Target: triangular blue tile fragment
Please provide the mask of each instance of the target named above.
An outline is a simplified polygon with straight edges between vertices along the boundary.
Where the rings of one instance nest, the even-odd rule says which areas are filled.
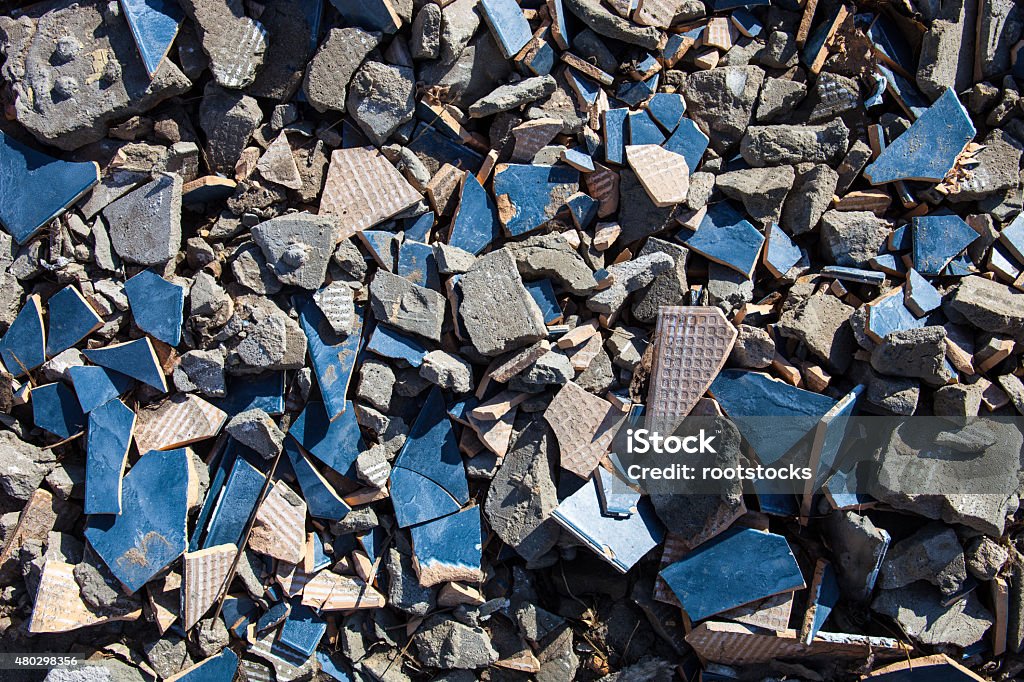
[[[366,346],[366,350],[386,358],[402,360],[412,367],[418,367],[422,364],[423,358],[429,350],[413,338],[383,325],[378,325],[374,330]]]
[[[273,371],[253,376],[235,377],[228,377],[226,382],[227,394],[222,398],[214,398],[210,400],[215,406],[232,416],[251,409],[261,409],[271,416],[278,416],[284,413],[284,371]]]
[[[691,173],[697,169],[709,144],[709,139],[697,126],[691,119],[684,118],[678,125],[669,139],[663,144],[663,148],[683,156]]]
[[[155,338],[173,347],[180,344],[185,293],[182,286],[168,281],[150,270],[144,270],[125,282],[124,289],[128,298],[134,320],[140,329]]]
[[[88,349],[83,352],[86,358],[95,364],[105,367],[129,376],[160,390],[166,392],[167,388],[163,372],[150,340],[146,337],[123,343],[95,349]]]
[[[86,419],[72,390],[62,383],[58,382],[35,387],[31,391],[31,399],[34,424],[63,440],[84,431]]]
[[[285,449],[300,487],[309,512],[312,517],[336,521],[342,519],[349,513],[351,509],[302,452],[296,442],[290,438],[285,441]]]
[[[777,277],[782,277],[794,266],[799,263],[804,253],[776,223],[768,224],[763,257],[764,263],[771,272]]]
[[[0,204],[0,222],[19,245],[27,242],[48,222],[59,215],[99,181],[99,166],[93,162],[70,162],[57,159],[35,150],[0,132],[0,196],[5,198]]]
[[[456,575],[479,574],[481,570],[482,548],[482,533],[480,507],[475,505],[455,513],[410,528],[413,549],[419,568],[421,578],[435,571],[451,572]]]
[[[427,244],[406,239],[400,246],[396,274],[418,285],[436,290],[440,288],[440,277],[433,247]]]
[[[406,239],[427,243],[431,243],[430,233],[436,221],[436,217],[433,211],[427,211],[414,218],[409,218],[404,221],[403,231]]]
[[[390,477],[390,488],[392,497],[401,503],[395,504],[395,513],[399,527],[407,527],[414,524],[427,522],[440,516],[454,513],[463,507],[444,488],[427,477],[415,471],[401,467],[394,467]]]
[[[505,59],[512,59],[525,47],[532,37],[532,32],[530,25],[516,0],[481,0],[480,4],[483,10],[483,15]]]
[[[185,448],[167,451],[151,451],[142,456],[122,480],[122,511],[120,515],[90,515],[85,532],[86,538],[114,575],[125,587],[129,594],[133,594],[185,551],[189,487],[189,459]]]
[[[579,172],[573,168],[560,165],[552,166],[517,164],[499,164],[494,173],[493,188],[499,208],[504,200],[508,207],[507,215],[500,211],[505,229],[513,237],[535,230],[550,221],[561,207],[558,198],[568,196],[578,189]]]
[[[865,330],[876,342],[880,342],[888,335],[894,332],[927,326],[927,318],[918,319],[905,304],[905,289],[901,286],[894,294],[888,295],[877,302],[872,302],[869,307],[867,324]]]
[[[224,648],[220,654],[204,660],[181,673],[175,678],[173,682],[231,682],[236,675],[239,665],[239,660],[236,654],[229,648]]]
[[[545,323],[547,325],[557,324],[563,318],[563,313],[560,307],[552,284],[550,280],[545,279],[529,282],[523,282],[531,296],[537,304],[543,314]]]
[[[228,475],[232,469],[240,451],[245,447],[232,438],[227,438],[209,463],[210,477],[210,482],[202,505],[194,523],[195,530],[190,538],[188,552],[194,552],[200,549],[200,541],[219,498]]]
[[[296,299],[300,324],[307,339],[308,349],[314,370],[329,417],[333,420],[347,408],[346,395],[360,345],[364,311],[362,306],[357,306],[352,331],[342,339],[333,330],[311,296]]]
[[[629,110],[624,108],[606,110],[603,115],[602,127],[604,136],[605,157],[606,162],[622,165],[625,163],[626,123]]]
[[[630,145],[641,145],[646,144],[661,145],[666,141],[666,137],[658,126],[647,112],[640,111],[638,112],[630,112],[628,119]]]
[[[580,108],[585,109],[597,103],[602,93],[602,88],[600,84],[584,75],[573,68],[566,68],[564,72],[566,80],[580,102]]]
[[[720,202],[709,207],[696,232],[691,232],[685,229],[677,233],[677,238],[690,249],[713,261],[726,266],[750,278],[758,259],[765,237],[734,208],[726,202]]]
[[[815,570],[808,596],[809,607],[805,618],[803,638],[803,643],[809,645],[821,629],[839,600],[841,594],[836,573],[830,562],[820,559]]]
[[[477,255],[501,235],[501,225],[495,203],[491,196],[472,173],[467,173],[462,184],[457,211],[453,219],[448,244],[459,248]]]
[[[915,270],[911,268],[907,274],[907,278],[904,291],[905,304],[907,308],[917,316],[921,317],[941,306],[941,296],[935,287]]]
[[[861,398],[867,387],[859,384],[837,402],[822,418],[817,427],[817,431],[812,448],[811,469],[817,472],[812,484],[805,491],[806,496],[816,492],[834,470],[851,418],[857,409]]]
[[[237,545],[240,541],[246,524],[257,503],[265,481],[265,476],[243,457],[236,457],[223,490],[211,514],[206,535],[202,543],[202,549],[228,543]]]
[[[647,110],[653,119],[664,129],[669,133],[673,132],[681,122],[686,109],[686,102],[682,95],[671,93],[657,93],[647,103]]]
[[[278,642],[308,657],[313,655],[327,630],[327,622],[309,607],[303,604],[298,600],[294,600],[291,606],[291,610],[278,635]]]
[[[616,90],[615,97],[625,103],[632,107],[636,107],[655,93],[660,79],[660,73],[656,73],[643,81],[623,81]]]
[[[121,514],[122,478],[132,438],[136,414],[118,399],[113,399],[89,413],[87,438],[86,483],[84,507],[85,514]]]
[[[395,241],[399,236],[392,232],[381,230],[363,230],[356,234],[359,239],[369,251],[375,262],[388,271],[394,271],[396,263],[396,255],[394,247]]]
[[[7,371],[16,376],[21,376],[41,365],[46,360],[45,349],[45,336],[39,295],[34,294],[27,297],[25,304],[0,341],[0,359]]]
[[[52,357],[73,346],[92,332],[102,326],[103,320],[82,296],[72,284],[54,294],[47,302],[48,318],[48,331],[46,341],[46,355]]]
[[[123,394],[132,387],[134,380],[130,377],[106,368],[97,366],[71,366],[68,372],[83,413],[88,413],[100,406]]]
[[[925,216],[913,217],[912,224],[913,261],[915,270],[924,275],[937,276],[959,254],[981,235],[956,214],[935,214]]]
[[[343,476],[355,477],[354,464],[360,452],[366,449],[351,401],[346,402],[346,408],[332,422],[328,417],[324,403],[317,401],[310,401],[291,426],[288,434],[299,443],[303,449]]]
[[[184,15],[180,7],[175,0],[119,0],[144,65],[151,78],[166,56],[177,34]]]
[[[586,230],[597,217],[599,202],[587,194],[581,192],[577,192],[566,200],[566,205],[570,212],[574,224],[578,230]]]

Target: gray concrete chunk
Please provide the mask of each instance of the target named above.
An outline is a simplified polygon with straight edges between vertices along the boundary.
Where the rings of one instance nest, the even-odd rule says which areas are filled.
[[[544,338],[547,333],[542,312],[523,284],[512,255],[504,248],[480,257],[460,281],[461,301],[458,311],[474,347],[483,355],[494,356],[529,344]]]

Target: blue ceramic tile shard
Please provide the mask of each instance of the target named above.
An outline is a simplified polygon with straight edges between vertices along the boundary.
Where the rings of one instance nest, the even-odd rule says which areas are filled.
[[[177,34],[184,15],[176,0],[119,0],[124,14],[147,72],[152,77],[166,56]]]
[[[572,168],[558,165],[552,166],[517,164],[499,164],[494,173],[493,188],[503,225],[510,236],[518,236],[539,228],[555,217],[565,198],[577,191],[579,183],[579,172]]]
[[[407,146],[413,152],[435,160],[439,166],[448,163],[473,173],[479,170],[483,161],[483,156],[446,136],[433,127],[425,124],[421,124],[416,127],[412,140]]]
[[[566,205],[570,212],[571,217],[576,228],[580,230],[586,230],[597,217],[599,206],[599,202],[590,196],[582,192],[578,192],[570,196],[566,201]]]
[[[90,544],[131,595],[185,551],[189,488],[189,460],[185,448],[167,451],[151,451],[142,456],[123,479],[121,515],[95,515],[89,517],[85,535]]]
[[[346,20],[346,25],[356,26],[369,31],[377,31],[387,34],[395,33],[402,26],[402,21],[395,9],[391,0],[331,0],[331,3]]]
[[[922,317],[928,313],[938,308],[941,303],[941,297],[933,285],[915,270],[910,268],[907,275],[904,295],[906,307],[918,317]]]
[[[874,185],[901,180],[914,180],[939,183],[953,166],[957,157],[974,137],[976,130],[968,114],[952,89],[948,90],[902,134],[883,150],[876,160],[865,168],[864,176]]]
[[[404,240],[399,250],[399,257],[396,270],[396,274],[420,286],[435,289],[440,289],[440,277],[433,247],[425,243],[408,240]]]
[[[327,630],[327,622],[309,607],[295,600],[278,636],[278,642],[308,657],[313,655]]]
[[[57,159],[35,150],[0,132],[0,196],[5,198],[0,204],[0,222],[18,244],[24,244],[37,234],[39,230],[82,196],[99,181],[99,166],[93,162],[70,162]]]
[[[57,382],[34,387],[31,391],[31,399],[34,425],[62,439],[66,439],[81,432],[85,427],[86,419],[74,392],[63,383]]]
[[[256,633],[261,634],[280,625],[288,616],[291,611],[291,604],[282,601],[272,604],[258,619],[256,623]]]
[[[127,342],[96,349],[88,349],[84,351],[85,357],[93,363],[136,379],[162,391],[167,392],[166,380],[152,345],[148,337]]]
[[[727,416],[731,418],[763,464],[770,465],[777,461],[804,437],[837,402],[829,397],[801,389],[774,379],[763,373],[734,369],[725,369],[715,378],[709,389]]]
[[[550,30],[546,30],[542,34],[537,46],[524,60],[525,65],[534,76],[549,75],[556,65],[557,54],[551,43],[551,34]]]
[[[312,534],[313,540],[313,548],[312,571],[318,571],[325,568],[333,563],[331,557],[327,555],[323,542],[319,533],[315,532]]]
[[[477,255],[501,235],[501,224],[494,200],[473,174],[467,173],[461,187],[459,202],[448,239],[448,244]]]
[[[374,261],[389,272],[394,272],[396,263],[396,255],[394,246],[399,236],[392,232],[381,230],[364,230],[357,233],[359,239],[369,251]]]
[[[366,346],[366,350],[387,358],[401,360],[413,367],[418,367],[422,364],[423,358],[429,350],[414,339],[382,325],[378,325],[374,330]]]
[[[629,110],[624,108],[606,110],[603,115],[602,128],[604,137],[605,157],[606,162],[621,165],[625,164],[626,124]]]
[[[811,470],[817,474],[805,487],[805,514],[810,512],[811,497],[824,483],[835,470],[837,462],[851,418],[857,410],[860,401],[866,389],[864,385],[858,384],[846,395],[839,400],[822,418],[817,426],[812,445],[810,463]]]
[[[619,100],[633,107],[637,107],[646,100],[656,93],[658,84],[660,80],[660,73],[656,73],[652,76],[643,81],[623,81],[616,90],[615,97]]]
[[[285,449],[311,516],[334,521],[341,520],[351,511],[351,507],[341,498],[330,483],[324,478],[304,454],[300,450],[296,442],[290,438],[285,441]]]
[[[856,492],[864,487],[858,484],[858,475],[856,467],[846,471],[837,471],[825,484],[823,491],[830,504],[834,509],[843,510],[860,508],[874,503],[875,499],[866,494]]]
[[[0,341],[0,359],[7,371],[17,377],[23,375],[41,365],[46,359],[46,347],[41,305],[39,296],[34,294],[27,297],[25,304]]]
[[[319,663],[321,672],[327,675],[336,682],[353,682],[353,678],[348,674],[344,670],[328,653],[321,649],[316,651],[317,662]]]
[[[738,9],[730,15],[731,21],[738,31],[746,37],[755,38],[762,32],[763,26],[758,18],[752,13],[744,9]]]
[[[916,119],[921,117],[930,108],[931,102],[918,90],[916,83],[879,62],[876,67],[878,73],[886,80],[887,90],[910,117]]]
[[[918,319],[905,304],[905,291],[901,286],[895,292],[869,304],[868,319],[865,330],[872,339],[879,343],[888,335],[894,332],[923,327],[928,323],[926,318]]]
[[[910,225],[902,225],[894,230],[889,236],[887,240],[887,244],[890,249],[897,252],[904,251],[909,251],[912,247],[912,238]]]
[[[356,306],[356,313],[351,332],[345,338],[341,338],[336,334],[311,297],[304,297],[296,301],[300,323],[307,340],[308,348],[313,367],[329,417],[334,419],[345,410],[347,404],[346,397],[348,386],[351,379],[360,345],[364,311],[362,306]]]
[[[511,59],[521,51],[532,38],[532,32],[525,16],[515,0],[479,0],[483,10],[483,15],[505,59]]]
[[[879,285],[885,282],[885,274],[881,272],[859,268],[840,266],[827,266],[821,269],[821,275],[834,278],[840,280],[872,285]]]
[[[435,387],[429,393],[395,462],[391,477],[391,494],[395,502],[396,517],[401,528],[428,521],[458,510],[470,501],[465,470],[461,455],[441,390]]]
[[[777,277],[783,277],[789,270],[800,262],[803,257],[803,252],[777,224],[771,222],[766,229],[767,235],[763,255],[763,260],[767,268]]]
[[[255,508],[265,482],[265,476],[243,457],[237,457],[232,465],[230,473],[210,516],[206,534],[201,544],[203,549],[223,544],[239,544],[245,526]]]
[[[946,276],[963,277],[977,272],[973,262],[967,252],[963,252],[951,259],[941,273]]]
[[[633,489],[624,483],[625,475],[620,476],[607,470],[602,467],[598,467],[593,474],[598,480],[598,489],[600,496],[602,515],[620,518],[627,518],[635,513],[641,496],[640,492]]]
[[[275,371],[242,377],[228,377],[226,383],[226,397],[210,399],[215,406],[232,416],[251,409],[261,409],[271,416],[278,416],[284,414],[284,372]]]
[[[679,125],[686,110],[686,102],[682,95],[671,93],[658,93],[651,98],[646,105],[648,113],[666,131],[671,134]]]
[[[875,51],[880,57],[901,69],[907,77],[917,72],[917,64],[910,43],[893,20],[881,13],[876,15],[874,20],[866,32],[873,45]]]
[[[409,218],[403,221],[403,231],[406,239],[427,243],[431,243],[430,234],[432,229],[436,221],[436,217],[433,211],[427,211],[414,218]]]
[[[572,44],[569,28],[566,22],[566,10],[564,7],[563,0],[547,0],[547,6],[551,16],[553,36],[558,47],[563,50],[568,50]]]
[[[169,282],[150,270],[145,270],[126,281],[124,287],[134,320],[140,329],[155,338],[173,347],[180,344],[185,293],[183,286]]]
[[[134,380],[130,377],[102,367],[94,366],[71,366],[68,372],[83,413],[88,413],[98,407],[123,394],[132,387]]]
[[[602,90],[601,84],[592,79],[587,77],[572,67],[569,67],[564,70],[566,80],[569,86],[575,94],[580,108],[585,110],[597,104],[601,98]]]
[[[426,576],[448,573],[458,575],[481,575],[482,543],[482,530],[479,506],[474,505],[456,513],[414,526],[410,529],[413,549],[419,569],[421,583]]]
[[[1024,264],[1024,213],[1021,213],[1008,225],[1003,228],[1000,234],[1000,241],[1013,255],[1020,263]]]
[[[883,253],[869,258],[868,263],[872,268],[887,274],[898,276],[904,276],[906,269],[901,259],[893,254]]]
[[[821,630],[828,617],[839,601],[840,595],[840,590],[836,573],[831,564],[824,560],[819,560],[816,566],[808,596],[808,608],[805,614],[805,618],[801,631],[801,638],[803,643],[809,645]]]
[[[224,599],[221,613],[221,617],[227,629],[236,637],[245,640],[248,625],[255,623],[259,608],[255,601],[245,596],[229,596]]]
[[[593,159],[591,155],[579,150],[575,148],[565,149],[561,154],[561,160],[580,171],[586,173],[595,171],[595,167]]]
[[[661,145],[667,140],[659,127],[648,113],[643,111],[629,113],[628,120],[630,145],[637,145],[648,144]]]
[[[202,505],[194,523],[195,529],[190,538],[188,552],[194,552],[200,549],[200,540],[219,498],[226,480],[239,454],[245,447],[232,438],[227,438],[214,454],[209,464],[210,476],[210,482]]]
[[[676,237],[690,249],[713,261],[726,266],[750,278],[758,259],[765,237],[734,208],[726,202],[720,202],[709,207],[697,230],[693,232],[683,229]]]
[[[914,217],[912,223],[913,263],[916,270],[923,275],[934,276],[941,274],[943,269],[959,254],[978,238],[979,234],[957,215],[951,214],[938,214]]]
[[[602,515],[601,501],[596,479],[592,478],[575,492],[560,503],[552,513],[552,517],[566,530],[619,571],[625,573],[664,539],[664,528],[658,520],[648,498],[641,498],[636,513],[624,519]]]
[[[72,284],[54,294],[47,302],[48,318],[48,326],[46,338],[46,355],[52,357],[71,347],[103,325],[103,320]]]
[[[236,654],[229,648],[224,648],[221,653],[215,656],[208,658],[180,673],[174,678],[174,682],[232,682],[239,667],[239,660]]]
[[[691,119],[684,118],[679,124],[672,135],[663,145],[665,149],[683,156],[691,173],[697,169],[709,144],[709,139],[697,126]]]
[[[528,291],[540,309],[544,317],[545,324],[548,325],[556,324],[561,321],[563,317],[563,313],[560,307],[553,287],[551,281],[546,279],[524,283]]]
[[[340,474],[351,478],[355,476],[354,463],[360,452],[366,449],[356,417],[354,407],[350,401],[346,403],[346,408],[331,422],[324,403],[311,400],[289,429],[289,434],[301,445],[303,449]]]
[[[136,419],[136,414],[118,399],[114,399],[91,411],[88,417],[86,479],[84,510],[86,514],[121,514],[122,479]]]
[[[660,574],[672,590],[693,623],[730,609],[777,594],[802,589],[805,585],[799,566],[785,537],[747,528],[729,530],[691,551],[679,561],[663,569]]]

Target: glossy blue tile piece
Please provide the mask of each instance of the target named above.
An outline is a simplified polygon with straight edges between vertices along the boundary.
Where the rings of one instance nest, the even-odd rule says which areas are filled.
[[[224,487],[212,511],[206,534],[202,542],[202,548],[207,548],[226,543],[236,544],[240,542],[245,526],[257,503],[265,481],[265,476],[243,457],[236,457]]]
[[[647,111],[660,126],[670,134],[674,131],[682,120],[686,109],[686,102],[682,95],[673,93],[657,93],[647,103]]]
[[[580,171],[585,172],[593,172],[595,168],[594,162],[592,156],[576,148],[571,148],[562,152],[562,157],[563,161]]]
[[[885,282],[885,274],[874,270],[868,270],[860,268],[841,266],[827,266],[821,269],[821,275],[834,278],[840,280],[872,285],[879,285]]]
[[[655,93],[660,79],[660,73],[656,73],[643,81],[623,81],[616,90],[615,97],[619,100],[633,107],[637,107]]]
[[[144,65],[150,76],[154,75],[168,52],[177,34],[184,15],[176,0],[119,0]]]
[[[912,238],[910,225],[903,225],[893,230],[887,240],[888,247],[894,251],[909,251],[912,247]]]
[[[494,200],[473,174],[467,173],[462,184],[457,211],[453,219],[450,233],[447,241],[449,245],[457,247],[477,255],[501,235],[501,225]]]
[[[363,440],[351,401],[346,402],[346,408],[332,422],[328,417],[324,402],[310,401],[291,426],[289,433],[302,447],[304,451],[311,454],[341,475],[351,477],[355,477],[354,464],[359,453],[367,448]]]
[[[347,337],[341,338],[335,333],[311,297],[297,298],[295,304],[299,314],[299,321],[307,340],[309,353],[320,390],[330,418],[335,418],[345,410],[347,389],[353,372],[361,340],[364,310],[362,306],[356,306],[356,314],[352,330]]]
[[[367,556],[371,562],[376,561],[378,557],[382,557],[385,550],[390,540],[388,532],[379,524],[362,533],[357,533],[356,537]]]
[[[70,162],[57,159],[35,150],[0,132],[0,196],[5,198],[0,204],[0,222],[18,244],[24,244],[51,220],[59,215],[99,181],[99,166],[93,162]]]
[[[399,526],[404,527],[428,521],[458,510],[469,502],[468,484],[462,458],[441,390],[435,386],[428,394],[404,444],[395,461],[391,477],[391,493]]]
[[[952,89],[948,89],[906,131],[885,148],[875,161],[865,168],[864,176],[874,185],[901,180],[916,180],[939,183],[953,166],[957,157],[974,137],[976,130],[968,114]]]
[[[134,412],[118,399],[113,399],[89,413],[88,420],[85,500],[84,507],[85,514],[121,514],[121,482],[132,438],[136,417]]]
[[[285,376],[282,370],[258,374],[227,378],[226,382],[227,394],[222,398],[209,399],[213,404],[231,416],[252,409],[261,409],[273,416],[278,416],[284,413],[284,404]]]
[[[745,36],[753,38],[759,36],[763,29],[763,26],[759,19],[752,13],[744,9],[736,9],[729,17],[739,32]]]
[[[960,254],[951,259],[943,270],[942,274],[948,276],[963,277],[974,273],[977,271],[969,255],[965,252],[961,252]],[[998,258],[998,244],[994,249],[994,253]]]
[[[569,49],[572,43],[569,28],[566,22],[566,10],[564,7],[563,0],[551,0],[548,5],[551,10],[554,33],[561,36],[561,40],[565,42],[564,46],[560,41],[558,46],[564,49]]]
[[[406,239],[427,243],[431,242],[430,235],[433,227],[436,221],[436,217],[433,211],[429,210],[413,218],[408,218],[403,221],[403,231]]]
[[[241,639],[245,638],[248,625],[254,623],[259,610],[255,601],[245,596],[237,596],[229,595],[224,600],[221,612],[221,617],[225,625],[231,634]]]
[[[206,659],[183,673],[174,682],[232,682],[239,667],[239,660],[236,654],[229,648],[224,648],[220,654]]]
[[[641,494],[624,483],[625,475],[617,475],[599,466],[593,473],[598,482],[602,514],[606,516],[625,518],[635,513]],[[621,467],[617,467],[621,474]]]
[[[936,276],[959,254],[978,238],[979,234],[956,214],[935,214],[915,217],[912,222],[913,268],[923,275]]]
[[[551,37],[550,30],[546,30],[543,34],[540,42],[536,50],[529,56],[525,59],[524,63],[533,75],[538,76],[550,74],[556,64],[557,54],[551,43]]]
[[[917,70],[917,63],[911,45],[894,21],[885,14],[879,12],[866,32],[876,51],[901,68],[906,74],[914,74]]]
[[[556,324],[561,321],[563,317],[563,313],[560,307],[553,287],[551,281],[546,279],[524,283],[528,291],[540,309],[544,317],[545,324],[548,325]]]
[[[330,0],[332,4],[344,18],[347,25],[360,27],[368,31],[377,31],[387,34],[395,33],[401,25],[402,21],[393,8],[390,0]]]
[[[839,400],[821,419],[812,448],[811,464],[817,463],[815,479],[812,489],[816,493],[834,471],[851,418],[857,411],[866,386],[858,384],[846,395]]]
[[[102,367],[94,366],[72,366],[68,372],[83,413],[88,413],[96,408],[121,395],[131,388],[134,380],[130,377]]]
[[[35,387],[30,391],[34,425],[64,440],[80,432],[85,428],[86,418],[73,391],[60,381]]]
[[[336,682],[353,682],[353,678],[331,657],[329,653],[321,649],[316,651],[316,658],[320,666],[321,672],[327,675]]]
[[[636,111],[629,114],[628,118],[629,140],[629,145],[641,145],[645,144],[662,145],[667,139],[657,124],[647,112],[643,111]]]
[[[601,97],[602,87],[599,83],[583,74],[570,66],[564,70],[566,80],[577,97],[581,108],[585,109],[596,104]]]
[[[814,611],[803,643],[809,645],[821,629],[838,602],[841,594],[836,573],[831,564],[826,561],[822,561],[816,570],[808,598],[809,602],[814,605]]]
[[[626,124],[629,110],[625,108],[609,109],[604,112],[602,129],[604,137],[605,157],[606,162],[621,165],[625,164]]]
[[[925,318],[919,319],[905,306],[905,290],[901,287],[895,294],[886,297],[877,303],[873,303],[869,310],[866,330],[875,340],[880,342],[884,337],[893,332],[926,326],[927,322]]]
[[[692,233],[685,229],[677,233],[677,238],[689,248],[711,260],[726,266],[750,278],[758,259],[765,237],[734,208],[727,202],[723,201],[709,207],[697,230]]]
[[[915,270],[911,268],[907,274],[904,296],[906,305],[916,316],[921,317],[938,308],[941,303],[941,296],[932,284]]]
[[[684,157],[691,173],[697,169],[709,144],[709,139],[690,118],[684,118],[679,124],[672,135],[662,146],[666,149]]]
[[[87,359],[97,365],[119,372],[160,390],[166,392],[167,388],[163,372],[152,345],[148,337],[95,349],[88,349],[83,352]]]
[[[803,256],[803,252],[777,224],[771,222],[766,229],[767,235],[764,249],[764,260],[769,269],[778,277],[782,277],[793,267],[798,264]]]
[[[295,440],[287,437],[284,447],[300,487],[309,512],[312,517],[335,521],[343,519],[351,510],[350,506],[344,501],[301,451]]]
[[[482,555],[482,528],[479,506],[474,505],[456,513],[445,516],[414,526],[410,530],[413,550],[421,570],[439,570],[447,568],[454,571],[480,571]]]
[[[210,482],[202,505],[194,523],[194,531],[190,537],[188,551],[194,552],[201,548],[200,541],[218,501],[225,482],[238,456],[239,452],[246,448],[232,438],[227,438],[209,462]]]
[[[577,192],[566,200],[566,205],[570,212],[571,217],[576,228],[580,230],[586,230],[597,217],[599,206],[599,202],[590,196],[581,192]]]
[[[309,607],[302,604],[298,600],[294,600],[290,613],[284,622],[277,639],[278,643],[286,646],[306,656],[312,656],[319,644],[327,629],[326,621]]]
[[[483,10],[483,15],[505,59],[511,59],[523,49],[532,37],[532,31],[526,18],[516,0],[480,0],[480,4]]]
[[[726,369],[721,372],[712,383],[709,389],[727,416],[731,418],[763,464],[770,465],[777,461],[798,443],[837,403],[832,398],[795,387],[761,373],[735,369]]]
[[[394,271],[397,257],[394,246],[399,235],[392,232],[381,230],[364,230],[356,234],[359,239],[369,251],[373,259],[382,267],[389,271]]]
[[[38,295],[29,295],[26,300],[25,304],[0,340],[0,359],[7,371],[17,377],[23,375],[41,365],[46,359],[45,347],[46,347],[40,299]]]
[[[327,555],[323,542],[319,533],[314,531],[313,536],[313,560],[312,567],[315,572],[327,567],[332,563],[331,557]]]
[[[872,268],[888,274],[899,276],[904,275],[906,269],[901,259],[893,254],[883,253],[872,257],[867,261]]]
[[[48,318],[48,327],[46,337],[46,355],[52,357],[73,346],[104,324],[102,319],[72,284],[54,294],[47,302]]]
[[[436,290],[440,288],[440,277],[433,247],[425,243],[408,240],[404,240],[400,247],[396,274],[418,285]]]
[[[561,207],[560,197],[568,196],[578,189],[579,172],[573,168],[560,165],[550,166],[518,164],[498,165],[494,173],[493,190],[497,198],[504,196],[511,210],[507,218],[503,218],[505,230],[512,236],[518,236],[539,228],[553,218]]]
[[[431,126],[420,123],[416,128],[412,139],[407,147],[415,153],[424,155],[435,160],[440,165],[448,163],[473,173],[479,170],[483,161],[483,156],[448,137]]]
[[[128,298],[133,317],[140,329],[155,338],[173,347],[180,344],[185,294],[184,287],[166,280],[150,270],[144,270],[125,282],[124,288]]]
[[[918,90],[916,83],[880,62],[876,66],[878,72],[885,79],[888,90],[908,115],[916,119],[921,117],[931,107],[931,102]]]
[[[383,325],[377,325],[372,334],[366,346],[366,350],[386,358],[402,360],[412,367],[419,367],[422,363],[423,358],[428,352],[427,348],[411,337]]]
[[[121,515],[90,515],[85,532],[86,538],[112,572],[130,593],[134,593],[185,551],[189,480],[188,456],[184,448],[167,451],[151,451],[143,455],[123,478]]]
[[[279,601],[279,602],[271,604],[269,608],[261,614],[256,623],[256,633],[261,634],[280,625],[288,616],[291,610],[291,606],[288,602]]]
[[[805,584],[797,562],[785,537],[748,528],[731,529],[691,551],[679,561],[663,569],[660,574],[672,590],[693,623],[730,609],[777,594],[804,588]]]

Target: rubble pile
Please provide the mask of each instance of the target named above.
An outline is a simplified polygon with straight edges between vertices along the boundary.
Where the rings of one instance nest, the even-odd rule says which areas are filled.
[[[856,414],[961,417],[1024,415],[1024,98],[1024,6],[1013,0],[946,1],[732,0],[87,0],[6,7],[0,21],[4,115],[0,140],[0,652],[72,652],[104,667],[0,673],[4,679],[230,682],[465,680],[1009,680],[1024,672],[1024,536],[1020,536],[1021,434],[1013,425],[949,437],[949,448],[972,455],[921,466],[912,446],[896,437],[877,453],[880,474],[868,493],[851,493],[836,476],[801,496],[743,489],[702,496],[616,493],[612,437],[623,423],[646,416],[802,417],[823,433],[840,417]],[[779,430],[733,434],[761,457],[780,457],[805,434]],[[990,495],[963,495],[960,483],[982,471],[996,478]]]

